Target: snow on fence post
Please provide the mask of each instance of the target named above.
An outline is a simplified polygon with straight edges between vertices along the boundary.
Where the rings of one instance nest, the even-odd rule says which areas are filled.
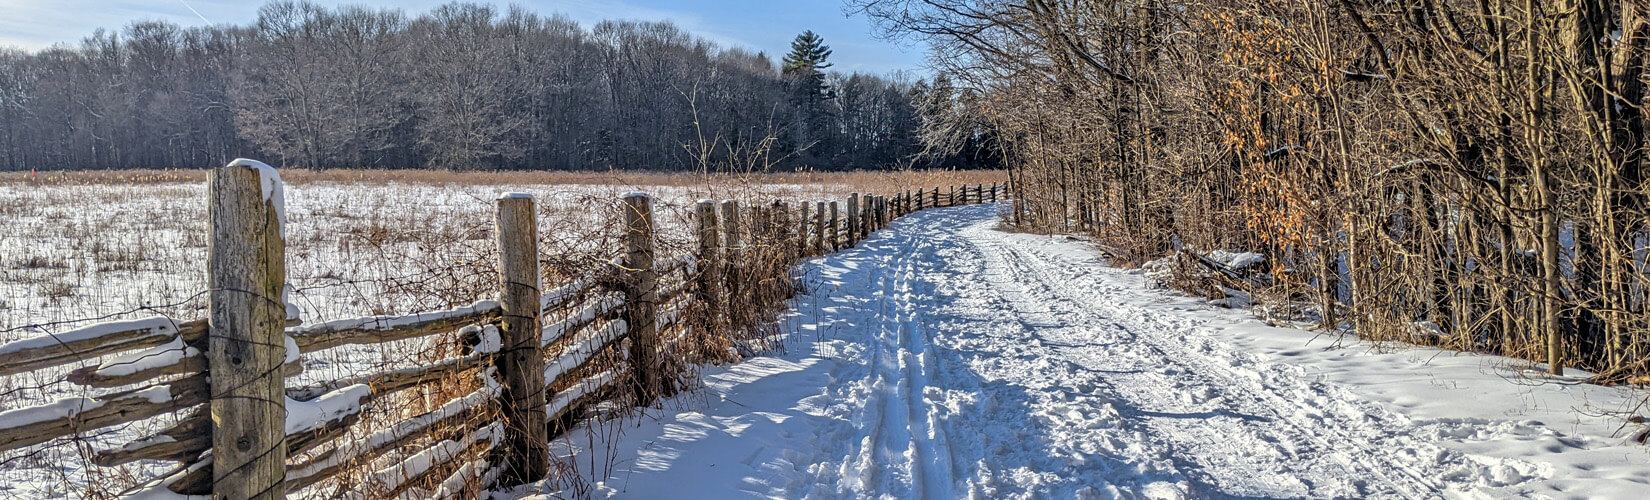
[[[500,300],[503,318],[500,327],[501,347],[493,362],[502,385],[499,398],[504,435],[489,462],[501,465],[500,484],[507,487],[539,481],[548,475],[548,417],[545,410],[549,397],[544,376],[544,361],[539,351],[541,332],[541,282],[537,249],[538,239],[534,197],[524,193],[506,193],[496,200],[497,239],[499,251]]]
[[[826,201],[817,201],[814,228],[815,236],[813,240],[815,253],[821,255],[827,252],[826,205]]]
[[[631,337],[630,360],[638,406],[645,406],[652,404],[663,392],[664,379],[657,353],[658,342],[657,327],[657,275],[655,271],[654,222],[650,197],[642,193],[631,193],[624,197],[627,250],[623,266],[629,276],[624,282],[626,309],[625,315]],[[730,237],[735,233],[733,220],[724,221]]]
[[[287,317],[281,294],[285,280],[282,201],[284,189],[274,169],[256,161],[240,159],[209,173],[209,222],[212,234],[208,253],[209,311],[207,364],[210,375],[210,415],[212,439],[212,497],[218,499],[282,499],[286,496],[286,410],[282,366],[287,357],[284,327]]]
[[[846,227],[848,236],[844,246],[850,247],[855,245],[861,237],[864,219],[861,215],[860,193],[851,193],[847,201],[847,214]],[[870,197],[867,197],[867,203]]]
[[[720,331],[722,320],[721,293],[718,286],[722,269],[720,245],[722,240],[720,235],[716,201],[706,199],[698,202],[696,207],[699,272],[697,276],[698,299],[703,308],[705,333],[710,334]],[[709,350],[709,343],[701,343],[701,347]],[[714,359],[712,353],[706,352],[707,359]]]

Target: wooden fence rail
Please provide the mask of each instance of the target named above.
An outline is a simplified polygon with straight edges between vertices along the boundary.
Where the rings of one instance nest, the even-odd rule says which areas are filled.
[[[625,250],[609,269],[541,291],[535,200],[529,195],[511,192],[497,199],[499,297],[458,308],[397,316],[371,316],[303,326],[285,303],[280,183],[273,169],[252,160],[238,160],[210,174],[210,306],[207,319],[179,322],[160,317],[97,324],[62,333],[0,345],[0,377],[96,360],[71,372],[67,381],[86,387],[120,389],[93,397],[66,398],[38,406],[0,411],[0,453],[165,414],[178,414],[177,423],[117,448],[97,451],[91,461],[101,467],[146,460],[176,462],[176,470],[130,491],[167,490],[224,499],[279,498],[396,452],[403,461],[370,477],[374,491],[400,492],[435,479],[448,486],[492,477],[504,487],[539,481],[549,473],[549,439],[574,425],[588,407],[612,399],[645,406],[677,391],[667,358],[689,336],[717,335],[748,286],[740,277],[758,230],[773,232],[788,266],[796,260],[853,247],[902,216],[941,205],[940,188],[877,195],[854,193],[841,211],[837,200],[798,203],[796,219],[785,202],[742,210],[737,201],[700,200],[695,206],[697,246],[692,253],[658,258],[652,199],[641,192],[623,196]],[[301,374],[304,356],[340,347],[443,338],[455,338],[463,348],[459,356],[308,384],[288,385],[287,378]],[[363,437],[348,438],[364,410],[400,393],[471,375],[492,379],[465,395],[432,405],[433,410],[376,426]],[[943,207],[999,200],[1008,190],[996,185],[951,187]],[[696,357],[709,361],[727,355],[701,342]],[[622,360],[622,367],[592,365],[596,359]]]

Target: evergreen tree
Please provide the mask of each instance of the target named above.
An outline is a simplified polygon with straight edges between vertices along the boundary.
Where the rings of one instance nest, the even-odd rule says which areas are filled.
[[[832,145],[831,114],[826,104],[833,96],[823,70],[831,66],[827,60],[833,51],[824,44],[824,39],[810,30],[798,35],[791,44],[792,50],[782,58],[782,71],[791,86],[791,95],[795,118],[792,128],[793,147],[803,151],[802,157],[809,163],[817,163],[830,160],[835,152]]]

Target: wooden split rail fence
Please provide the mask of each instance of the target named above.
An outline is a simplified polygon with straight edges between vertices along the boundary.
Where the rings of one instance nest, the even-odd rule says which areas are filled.
[[[541,291],[534,198],[508,193],[497,201],[499,296],[464,307],[402,316],[373,316],[303,326],[284,300],[285,267],[278,197],[272,202],[268,166],[241,159],[210,174],[209,317],[181,323],[162,317],[97,324],[64,333],[0,344],[0,377],[87,361],[102,361],[70,372],[69,382],[111,392],[0,412],[0,453],[167,414],[178,415],[176,424],[117,448],[97,451],[93,464],[108,467],[147,459],[180,464],[174,471],[131,490],[208,495],[218,499],[278,498],[387,456],[400,457],[391,474],[377,473],[379,491],[394,497],[415,485],[436,484],[431,496],[456,496],[466,484],[519,485],[546,478],[550,462],[548,440],[577,422],[593,404],[614,399],[644,406],[677,391],[660,350],[685,338],[690,313],[715,317],[727,308],[728,292],[740,286],[727,269],[741,254],[741,217],[737,201],[700,201],[696,207],[698,251],[666,259],[656,258],[653,206],[647,194],[623,196],[626,251],[606,272]],[[851,247],[900,216],[928,208],[995,201],[1008,195],[1002,185],[977,185],[876,196],[851,195],[841,207],[837,201],[803,203],[784,238],[795,246],[794,258],[816,256]],[[306,384],[289,384],[287,379],[302,373],[304,356],[328,349],[428,338],[453,334],[465,348],[459,357]],[[398,393],[472,373],[489,378],[481,387],[420,414],[350,434],[365,409]],[[624,368],[601,368],[592,359],[622,359]],[[792,211],[776,201],[774,207],[786,222]],[[472,462],[452,459],[478,449]],[[544,324],[553,311],[564,319]]]

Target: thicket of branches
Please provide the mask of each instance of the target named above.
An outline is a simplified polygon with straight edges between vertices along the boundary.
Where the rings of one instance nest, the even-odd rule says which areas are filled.
[[[999,133],[1019,188],[1017,216],[1025,226],[1092,232],[1130,258],[1154,259],[1182,243],[1195,249],[1249,249],[1265,253],[1280,289],[1294,300],[1321,304],[1323,327],[1352,326],[1364,338],[1402,340],[1503,354],[1599,371],[1604,382],[1629,381],[1648,373],[1650,310],[1646,309],[1645,63],[1650,37],[1650,7],[1624,0],[1126,0],[1110,2],[1055,0],[856,0],[891,33],[914,33],[935,42],[935,59],[954,80],[978,93],[976,112]]]
[[[761,157],[763,165],[833,169],[912,165],[922,121],[913,102],[946,97],[926,94],[927,85],[873,75],[782,71],[768,55],[718,46],[666,23],[608,21],[586,29],[563,17],[464,3],[449,4],[413,17],[399,10],[356,7],[328,8],[304,2],[279,1],[265,5],[253,25],[185,28],[162,22],[136,22],[118,31],[98,31],[79,43],[30,52],[0,48],[0,170],[212,167],[235,157],[262,157],[287,167],[332,168],[683,169]],[[919,166],[978,166],[979,158],[926,155]]]

